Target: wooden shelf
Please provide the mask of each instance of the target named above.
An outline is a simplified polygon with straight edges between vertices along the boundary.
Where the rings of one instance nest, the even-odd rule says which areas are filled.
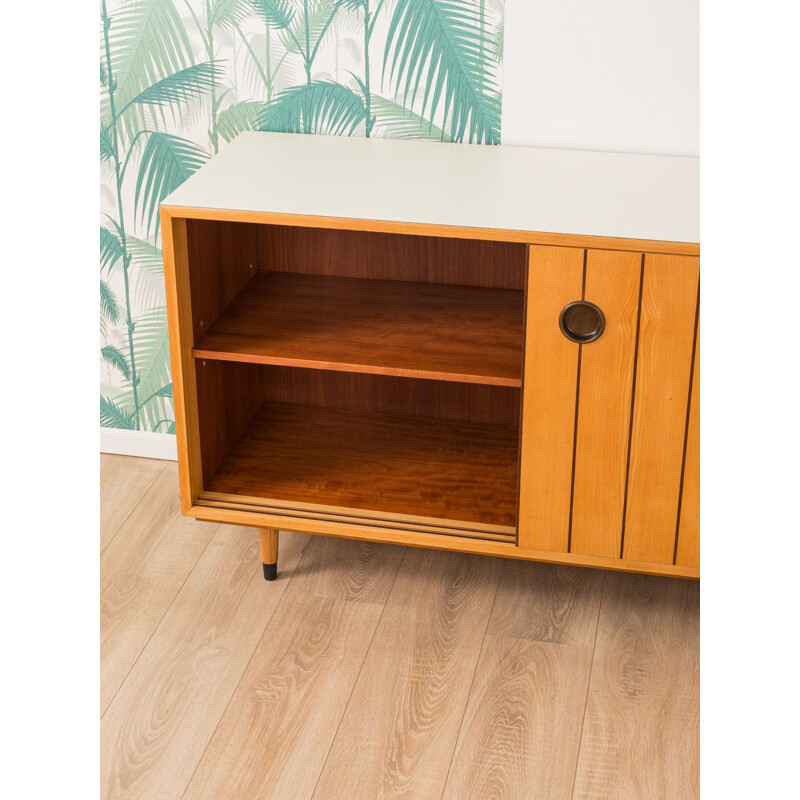
[[[241,498],[251,497],[428,518],[514,528],[516,522],[519,428],[512,426],[442,420],[392,414],[372,414],[309,405],[265,403],[213,478],[205,483],[204,491]]]
[[[199,358],[506,386],[521,387],[523,327],[523,295],[521,291],[380,280],[370,280],[277,272],[258,273],[224,311],[192,351]]]

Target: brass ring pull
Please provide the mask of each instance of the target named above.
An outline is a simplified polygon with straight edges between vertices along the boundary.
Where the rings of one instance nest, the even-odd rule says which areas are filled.
[[[589,343],[599,338],[605,329],[605,317],[601,309],[593,303],[586,301],[575,301],[565,306],[559,315],[559,327],[566,338],[577,343]]]

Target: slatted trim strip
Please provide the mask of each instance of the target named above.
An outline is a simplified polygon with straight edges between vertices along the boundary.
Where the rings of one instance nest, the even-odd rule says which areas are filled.
[[[676,530],[675,552],[674,563],[678,565],[699,567],[700,553],[700,446],[699,347],[699,286],[692,373],[684,452],[684,460],[681,484],[681,493]]]
[[[350,526],[365,526],[412,532],[471,538],[489,541],[514,543],[516,539],[516,529],[511,527],[487,525],[483,526],[464,523],[431,520],[352,509],[339,509],[311,504],[295,504],[274,500],[250,497],[229,496],[212,492],[203,492],[197,497],[196,506],[252,512],[283,517],[339,523]]]

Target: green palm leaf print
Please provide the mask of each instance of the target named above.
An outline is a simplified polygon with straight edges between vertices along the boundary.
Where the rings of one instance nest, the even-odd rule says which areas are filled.
[[[395,101],[373,94],[371,98],[371,108],[376,120],[376,126],[392,138],[429,139],[439,141],[451,141],[449,135],[440,128],[419,114],[411,111]]]
[[[226,142],[230,142],[243,131],[253,129],[257,126],[259,114],[264,107],[264,103],[259,101],[241,101],[230,106],[222,111],[217,118],[217,130],[219,134]]]
[[[327,81],[319,81],[286,90],[278,95],[273,102],[265,107],[258,120],[260,130],[305,133],[352,134],[360,123],[366,121],[366,110],[361,96],[343,85]]]
[[[263,20],[268,23],[279,29],[287,28],[291,24],[294,14],[294,9],[288,0],[251,0],[253,7]]]
[[[105,345],[101,350],[101,355],[106,363],[119,370],[128,381],[130,378],[130,373],[127,361],[121,351],[116,347],[112,345]]]
[[[491,42],[482,30],[481,20],[472,3],[461,0],[398,0],[389,26],[384,57],[384,74],[389,67],[389,78],[398,94],[402,94],[404,106],[410,100],[409,108],[413,110],[418,89],[422,86],[423,94],[420,113],[432,117],[440,111],[449,135],[454,140],[498,144],[500,137],[500,101],[490,54],[493,49]]]
[[[170,75],[150,85],[129,101],[128,106],[133,104],[162,106],[168,104],[185,102],[208,91],[220,80],[223,71],[221,66],[212,62],[206,62],[193,65]],[[126,111],[127,106],[118,111],[120,115]]]
[[[196,145],[183,138],[160,132],[150,132],[147,144],[141,156],[135,192],[135,211],[146,224],[148,234],[152,228],[159,231],[158,206],[165,197],[179,186],[208,159],[208,154]]]
[[[113,75],[116,109],[128,140],[132,140],[137,132],[145,128],[144,106],[131,102],[145,90],[168,75],[182,71],[194,61],[191,45],[177,10],[171,0],[129,0],[113,13],[109,34],[110,57],[114,67]],[[106,124],[110,117],[107,99],[103,106],[102,118]],[[125,115],[119,115],[119,109],[127,108]]]
[[[100,422],[102,427],[135,430],[136,426],[133,415],[122,408],[109,398],[102,396],[100,398]]]
[[[100,282],[100,303],[101,315],[111,322],[118,323],[121,318],[121,314],[119,306],[119,301],[116,295],[107,283],[101,279]]]

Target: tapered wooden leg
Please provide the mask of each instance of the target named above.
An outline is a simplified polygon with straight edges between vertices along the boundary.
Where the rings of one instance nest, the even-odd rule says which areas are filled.
[[[263,568],[264,578],[269,581],[274,581],[277,577],[277,566],[279,539],[279,530],[270,528],[259,528],[260,551]]]

